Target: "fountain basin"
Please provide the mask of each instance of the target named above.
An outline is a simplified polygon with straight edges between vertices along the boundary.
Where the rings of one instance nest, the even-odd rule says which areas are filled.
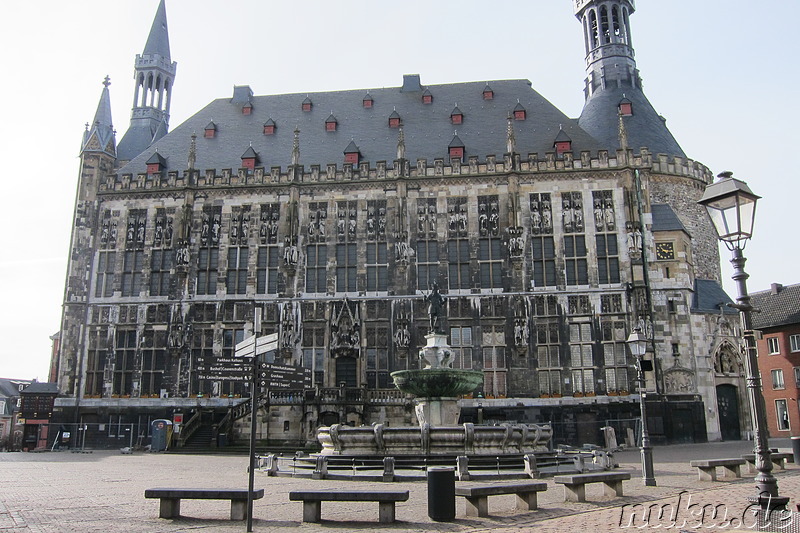
[[[432,426],[426,423],[419,427],[386,427],[382,424],[358,427],[337,424],[318,428],[317,436],[322,448],[321,455],[345,455],[349,456],[370,455],[396,456],[411,455],[491,455],[524,454],[546,451],[553,430],[547,425],[525,424],[507,424],[496,426],[485,426],[466,423],[458,426]]]
[[[483,382],[483,372],[475,370],[466,370],[447,368],[429,368],[425,369],[403,370],[392,372],[391,376],[396,387],[403,392],[414,395],[419,398],[446,397],[455,397],[471,393]]]

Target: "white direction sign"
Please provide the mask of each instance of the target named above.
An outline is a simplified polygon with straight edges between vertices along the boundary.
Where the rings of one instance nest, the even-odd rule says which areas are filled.
[[[268,335],[257,338],[255,344],[255,356],[261,355],[270,351],[277,350],[278,346],[278,333],[274,333],[269,335]]]
[[[251,357],[254,355],[256,340],[256,336],[254,335],[247,338],[240,342],[235,345],[235,357]]]

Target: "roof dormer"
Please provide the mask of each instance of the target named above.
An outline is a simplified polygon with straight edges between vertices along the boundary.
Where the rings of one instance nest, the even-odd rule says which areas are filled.
[[[400,115],[396,112],[396,107],[389,116],[388,120],[388,124],[390,128],[397,128],[401,127],[402,123]]]
[[[632,101],[625,97],[623,93],[623,97],[620,101],[618,105],[618,111],[621,116],[633,116],[633,105]]]
[[[494,96],[494,92],[488,83],[487,83],[483,90],[482,95],[483,99],[486,100],[492,100]]]
[[[463,112],[458,108],[457,104],[456,104],[450,115],[450,119],[452,124],[457,125],[462,124],[463,120]]]
[[[433,96],[429,89],[425,89],[423,93],[422,94],[422,103],[425,104],[432,104],[433,100]]]
[[[512,111],[514,119],[518,121],[522,121],[526,120],[526,114],[527,116],[526,110],[518,100],[517,104]]]
[[[350,142],[347,146],[344,151],[344,162],[347,163],[358,164],[361,157],[360,150],[351,138]]]
[[[301,106],[302,111],[306,112],[310,112],[312,110],[313,104],[310,98],[307,96],[302,103]]]
[[[463,162],[465,146],[462,140],[458,136],[456,131],[453,138],[450,143],[448,147],[448,153],[451,161],[456,159]]]
[[[245,152],[241,157],[242,167],[251,170],[255,169],[255,165],[258,158],[257,154],[254,150],[251,144]]]
[[[561,155],[566,152],[570,152],[572,149],[572,142],[570,137],[566,133],[562,128],[560,130],[554,141],[554,147],[556,151],[557,155]]]
[[[374,100],[368,91],[367,93],[362,100],[362,104],[363,108],[368,108],[366,109],[372,108],[374,104]]]
[[[253,107],[252,103],[249,101],[242,106],[242,110],[241,111],[243,115],[249,115],[252,113]]]
[[[204,137],[207,138],[213,138],[216,136],[217,128],[216,124],[212,120],[204,129]]]
[[[153,174],[160,173],[161,171],[166,169],[166,159],[160,155],[158,151],[155,151],[151,157],[146,161],[147,169],[147,174]]]
[[[333,132],[337,131],[338,121],[331,111],[331,113],[325,121],[325,128],[327,132]]]
[[[275,133],[276,125],[275,121],[271,118],[270,118],[264,123],[263,128],[263,134],[266,135],[272,135]]]

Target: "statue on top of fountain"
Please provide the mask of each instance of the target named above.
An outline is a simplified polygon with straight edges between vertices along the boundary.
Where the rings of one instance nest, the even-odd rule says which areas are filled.
[[[438,283],[434,282],[430,293],[424,297],[425,301],[428,302],[430,326],[430,333],[442,333],[442,318],[444,310],[445,298],[440,294],[439,290]]]

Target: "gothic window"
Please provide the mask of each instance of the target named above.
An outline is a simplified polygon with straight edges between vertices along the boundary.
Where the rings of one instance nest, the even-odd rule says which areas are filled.
[[[388,290],[388,250],[386,242],[368,242],[366,245],[366,278],[367,286],[365,290],[375,292],[384,292]]]
[[[357,247],[356,243],[340,243],[336,245],[336,292],[356,292],[357,262]]]
[[[566,233],[582,233],[584,230],[584,215],[582,197],[580,192],[567,192],[562,194],[562,215],[563,231]]]
[[[585,242],[585,237],[582,235],[566,235],[564,238],[566,281],[566,285],[584,285],[588,284],[588,276],[587,253]]]
[[[469,243],[468,239],[452,239],[447,241],[448,249],[448,263],[449,287],[451,290],[458,289],[471,289],[470,270]]]
[[[277,294],[277,285],[279,261],[278,246],[261,246],[258,250],[258,254],[256,268],[256,294]]]
[[[439,263],[438,242],[435,240],[419,240],[416,245],[417,261],[417,288],[420,290],[430,290],[433,284],[437,282],[439,271]]]
[[[386,227],[387,221],[386,219],[387,209],[385,200],[371,200],[367,202],[367,216],[366,225],[367,239],[373,241],[384,241],[386,238]]]
[[[100,251],[98,254],[98,263],[95,287],[95,297],[111,297],[113,293],[115,258],[115,251]]]
[[[192,373],[190,382],[189,395],[195,395],[200,394],[211,395],[213,388],[213,383],[208,373],[210,366],[216,363],[216,359],[213,352],[214,332],[214,328],[195,328],[193,332],[192,341]]]
[[[172,244],[172,238],[174,229],[172,217],[167,217],[166,214],[165,209],[157,209],[156,211],[155,226],[153,244],[154,247],[160,247],[169,248]]]
[[[339,386],[354,388],[358,386],[357,371],[357,362],[356,358],[344,356],[346,357],[340,357],[335,360],[336,384]]]
[[[116,335],[116,342],[114,354],[113,387],[112,395],[126,396],[130,396],[132,391],[133,381],[133,374],[136,356],[136,330],[117,330]]]
[[[417,232],[420,238],[426,237],[435,239],[437,232],[437,223],[436,198],[424,198],[417,201]]]
[[[480,284],[481,288],[502,288],[502,244],[500,238],[483,238],[479,240],[479,256],[478,258],[480,270]]]
[[[272,204],[265,204],[261,206],[259,225],[259,240],[262,245],[271,244],[277,244],[278,226],[280,211],[280,204],[274,203]]]
[[[588,295],[570,295],[568,298],[568,313],[571,315],[587,315],[592,313],[592,309],[589,297]]]
[[[532,283],[533,288],[537,288],[557,285],[555,244],[553,236],[531,236],[533,276]]]
[[[128,217],[128,223],[126,231],[126,247],[128,248],[143,249],[145,240],[146,220],[147,213],[146,210],[130,210]]]
[[[453,198],[448,198],[448,237],[452,239],[455,238],[466,238],[468,234],[467,201],[467,197],[455,197]]]
[[[103,391],[103,380],[108,344],[108,331],[104,326],[99,328],[92,328],[89,333],[88,340],[86,379],[84,394],[88,396],[100,396]]]
[[[122,296],[138,296],[140,292],[144,258],[142,250],[125,250],[123,258],[122,283]]]
[[[367,388],[391,388],[392,386],[389,376],[388,335],[387,328],[367,325],[366,330],[366,366]]]
[[[301,366],[312,370],[313,382],[314,386],[324,386],[325,360],[324,326],[304,326],[302,336],[302,357]]]
[[[218,272],[219,250],[216,248],[200,248],[198,255],[198,267],[196,293],[199,295],[214,295],[216,291]]]
[[[307,229],[308,242],[314,243],[326,241],[327,233],[327,202],[314,202],[309,204],[309,219]]]
[[[628,366],[625,342],[626,338],[624,321],[616,320],[605,320],[601,322],[602,342],[604,358],[606,392],[630,391],[628,377]]]
[[[337,216],[336,223],[337,235],[339,242],[355,242],[357,234],[357,203],[354,201],[344,202],[338,202],[337,209]]]
[[[234,214],[231,218],[229,237],[229,244],[233,246],[241,245],[245,247],[248,243],[250,226],[250,218],[249,205],[242,212]]]
[[[473,348],[472,331],[472,327],[450,327],[450,344],[453,355],[453,368],[462,369],[472,369],[472,352]]]
[[[228,258],[226,284],[226,290],[227,294],[246,294],[247,280],[247,273],[249,249],[245,247],[230,247],[228,250]]]
[[[558,314],[558,303],[557,298],[553,295],[542,295],[540,296],[535,296],[533,301],[534,305],[534,312],[535,316],[553,316]]]
[[[573,391],[577,393],[593,393],[595,389],[595,382],[593,370],[592,341],[592,333],[591,323],[573,323],[569,325],[571,362]]]
[[[601,296],[601,313],[607,314],[608,313],[614,313],[619,314],[623,313],[622,300],[622,294],[606,294]]]
[[[148,330],[144,332],[142,351],[142,370],[140,390],[141,397],[155,397],[159,396],[162,385],[163,376],[166,370],[166,331],[161,330],[157,331],[152,330]]]
[[[306,292],[313,293],[325,293],[327,290],[326,271],[327,263],[327,246],[323,244],[311,244],[306,247]]]
[[[221,232],[221,207],[217,207],[205,208],[202,215],[200,240],[202,247],[218,246]]]
[[[557,319],[536,319],[536,337],[539,387],[540,393],[548,395],[561,394],[561,371],[559,329]]]
[[[151,256],[150,289],[150,296],[168,296],[171,277],[171,271],[173,267],[173,251],[169,249],[154,249]]]
[[[503,326],[484,326],[482,329],[482,349],[483,359],[484,381],[483,395],[487,397],[505,397],[507,393],[507,385],[506,381],[507,373],[505,335]]]

